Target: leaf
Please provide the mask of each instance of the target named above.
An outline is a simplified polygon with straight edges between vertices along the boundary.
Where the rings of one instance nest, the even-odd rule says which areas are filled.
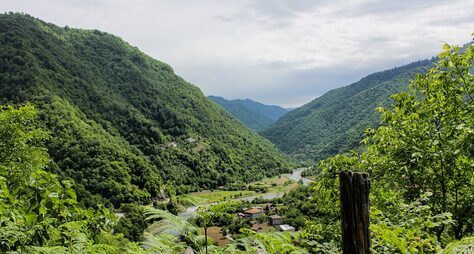
[[[34,213],[29,213],[24,216],[25,218],[25,222],[27,226],[31,227],[33,224],[33,223],[36,219],[38,215]]]

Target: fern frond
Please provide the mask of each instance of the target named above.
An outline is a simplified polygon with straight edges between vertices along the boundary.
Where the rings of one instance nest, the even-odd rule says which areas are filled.
[[[466,237],[462,239],[461,240],[450,243],[445,249],[438,253],[441,254],[467,254],[474,253],[474,237]]]
[[[25,247],[25,253],[34,254],[49,254],[53,253],[58,254],[67,254],[68,252],[66,248],[62,246],[48,246],[44,247],[32,246],[29,246]]]

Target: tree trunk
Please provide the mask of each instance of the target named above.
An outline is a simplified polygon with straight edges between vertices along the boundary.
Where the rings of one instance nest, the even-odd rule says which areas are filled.
[[[207,228],[208,230],[207,225],[205,228],[204,226],[205,240],[205,253],[208,254],[208,245],[207,232]]]
[[[366,173],[354,173],[346,171],[339,172],[340,188],[341,214],[342,226],[343,254],[366,254],[370,253],[369,217],[369,204],[370,182],[369,175]]]

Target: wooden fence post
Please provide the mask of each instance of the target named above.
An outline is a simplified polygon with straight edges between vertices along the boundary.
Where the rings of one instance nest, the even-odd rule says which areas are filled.
[[[342,226],[343,254],[366,254],[370,253],[369,216],[369,204],[370,182],[369,175],[366,173],[356,173],[345,171],[339,172],[340,188],[341,214]]]

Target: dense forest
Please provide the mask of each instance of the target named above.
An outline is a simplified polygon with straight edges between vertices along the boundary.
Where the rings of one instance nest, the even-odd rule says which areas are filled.
[[[283,108],[278,106],[272,105],[266,105],[249,99],[241,100],[243,99],[228,100],[224,98],[216,96],[208,96],[210,99],[221,106],[228,112],[233,116],[238,119],[243,123],[249,128],[258,132],[265,129],[275,122],[281,117],[286,114],[289,110]]]
[[[370,217],[371,253],[415,253],[466,254],[474,251],[474,43],[462,48],[446,44],[429,69],[422,63],[414,64],[421,74],[414,75],[406,89],[391,95],[387,106],[377,107],[377,127],[365,129],[360,141],[366,147],[362,152],[354,150],[330,157],[313,166],[319,172],[308,186],[301,185],[282,196],[266,200],[259,198],[249,201],[240,199],[203,205],[196,196],[175,194],[232,183],[235,188],[253,180],[287,171],[289,164],[273,145],[245,127],[209,100],[196,88],[174,75],[170,67],[146,56],[116,37],[101,32],[57,27],[25,15],[9,14],[0,16],[0,93],[0,252],[5,253],[254,253],[341,253],[341,229],[338,172],[344,170],[368,172],[371,180]],[[253,221],[262,222],[278,212],[287,223],[294,226],[296,232],[262,231],[252,229]],[[240,217],[238,213],[253,206],[272,203],[275,208],[259,218]],[[219,227],[229,242],[219,247],[208,234],[212,227]],[[179,214],[184,205],[197,208],[190,219]]]
[[[74,179],[79,200],[86,205],[92,205],[103,199],[107,206],[133,202],[148,204],[154,198],[166,197],[169,193],[181,193],[203,189],[211,189],[234,182],[247,182],[289,171],[291,166],[287,160],[272,143],[249,130],[204,96],[198,88],[188,83],[175,74],[170,66],[149,57],[117,37],[100,31],[63,28],[42,21],[27,15],[7,14],[0,16],[0,103],[18,105],[28,102],[34,103],[39,112],[39,119],[44,129],[51,133],[52,138],[45,143],[52,159],[46,169],[58,175],[63,179]]]
[[[409,83],[416,73],[423,73],[432,65],[433,61],[425,60],[388,70],[372,74],[348,86],[332,90],[318,98],[296,109],[291,111],[274,124],[262,132],[263,136],[267,137],[283,151],[300,160],[318,161],[340,153],[360,147],[359,141],[362,137],[365,129],[371,127],[376,127],[380,119],[374,108],[382,106],[388,106],[391,102],[390,95],[402,91]]]

